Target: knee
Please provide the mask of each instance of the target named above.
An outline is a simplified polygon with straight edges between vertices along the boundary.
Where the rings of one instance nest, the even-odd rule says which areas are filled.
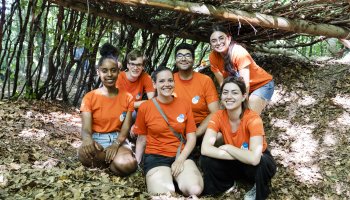
[[[135,158],[131,155],[124,155],[122,156],[117,156],[113,161],[111,164],[110,169],[117,175],[122,176],[126,176],[136,171],[137,167],[137,162]]]
[[[183,194],[186,196],[193,196],[191,195],[199,196],[202,192],[203,191],[203,187],[202,186],[198,184],[194,184],[194,185],[189,186],[189,188],[185,190],[182,190]]]

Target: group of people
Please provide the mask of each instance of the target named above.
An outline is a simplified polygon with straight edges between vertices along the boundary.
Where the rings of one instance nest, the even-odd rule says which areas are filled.
[[[118,61],[118,50],[110,44],[103,45],[100,51],[101,57],[98,64],[97,72],[103,84],[101,88],[88,92],[84,97],[81,105],[82,121],[82,145],[78,152],[80,161],[87,167],[108,167],[115,175],[126,176],[136,171],[138,164],[142,163],[148,192],[154,194],[180,191],[184,196],[216,195],[224,192],[234,186],[236,180],[244,179],[252,183],[252,189],[245,195],[245,199],[266,199],[269,193],[269,183],[276,171],[276,165],[268,149],[262,121],[260,114],[271,98],[274,90],[274,83],[271,75],[258,66],[247,51],[240,45],[234,42],[226,29],[221,26],[214,26],[210,39],[212,50],[209,57],[211,68],[220,87],[219,97],[213,80],[206,75],[193,71],[195,49],[191,44],[183,43],[175,48],[176,67],[179,72],[173,73],[169,68],[159,67],[150,75],[143,71],[145,60],[143,53],[134,49],[127,56],[127,72],[119,72]],[[135,154],[127,138],[130,134],[137,137]],[[200,154],[199,160],[195,153],[198,149]],[[145,93],[149,100],[142,100]]]

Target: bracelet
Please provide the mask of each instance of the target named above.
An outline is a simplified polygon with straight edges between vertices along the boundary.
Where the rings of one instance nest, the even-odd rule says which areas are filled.
[[[120,145],[121,144],[119,140],[116,139],[113,143],[118,145],[119,147]]]

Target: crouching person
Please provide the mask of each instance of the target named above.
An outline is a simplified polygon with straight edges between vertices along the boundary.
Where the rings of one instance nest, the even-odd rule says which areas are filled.
[[[269,184],[276,171],[275,161],[268,150],[264,132],[262,119],[260,118],[259,114],[247,108],[246,103],[247,94],[244,81],[241,78],[229,77],[222,83],[220,96],[224,109],[216,112],[212,117],[210,121],[202,143],[200,163],[204,174],[204,193],[208,195],[216,195],[225,191],[234,185],[235,180],[240,179],[244,179],[254,184],[253,188],[245,195],[245,200],[250,199],[266,199],[270,192],[269,188]],[[218,132],[222,133],[225,144],[216,148],[214,145]]]
[[[128,135],[131,121],[131,114],[134,109],[134,104],[133,97],[128,93],[120,91],[114,86],[119,72],[118,63],[118,56],[117,49],[111,45],[106,44],[100,49],[101,59],[99,60],[97,72],[103,84],[101,88],[88,92],[84,97],[81,105],[82,129],[82,145],[79,150],[79,159],[84,166],[91,167],[108,168],[115,174],[119,176],[126,176],[137,170],[137,163],[132,151],[125,141]]]

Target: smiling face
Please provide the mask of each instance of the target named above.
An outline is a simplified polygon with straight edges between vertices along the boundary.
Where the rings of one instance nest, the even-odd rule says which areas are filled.
[[[138,57],[134,60],[128,60],[127,66],[128,70],[127,72],[130,77],[134,79],[137,79],[141,74],[143,70],[144,66],[144,62],[143,57]]]
[[[115,83],[119,72],[119,69],[116,61],[112,59],[106,58],[99,67],[98,70],[98,74],[102,82],[105,87],[115,87]]]
[[[192,70],[192,68],[194,63],[193,56],[190,50],[186,49],[179,49],[176,53],[176,67],[180,70]]]
[[[227,110],[232,110],[241,107],[242,102],[246,101],[245,100],[245,94],[242,94],[242,93],[238,85],[234,83],[226,83],[223,87],[221,95],[221,101],[224,106]]]
[[[154,87],[157,91],[158,98],[159,97],[171,97],[174,90],[174,81],[172,72],[169,70],[162,70],[164,71],[160,71],[156,76],[156,81],[152,83]]]
[[[215,31],[211,34],[210,38],[210,42],[211,48],[215,51],[219,53],[226,53],[230,44],[231,40],[231,36],[228,35],[223,32],[219,31]]]

